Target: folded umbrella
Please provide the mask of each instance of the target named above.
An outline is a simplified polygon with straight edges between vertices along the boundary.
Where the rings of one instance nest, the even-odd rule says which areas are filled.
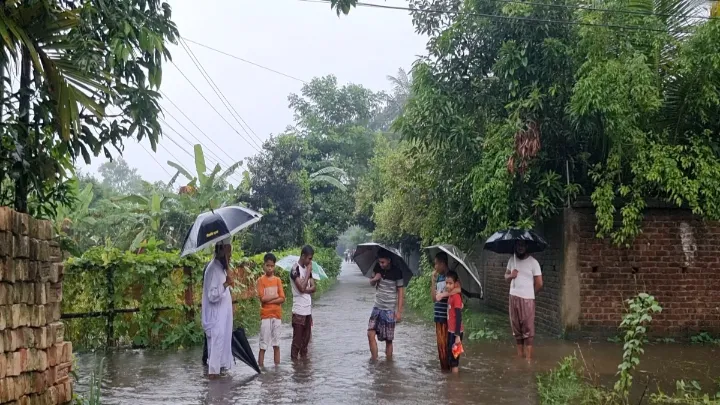
[[[234,357],[251,367],[258,373],[262,373],[256,360],[252,350],[246,337],[244,329],[241,327],[232,332],[232,352]]]
[[[218,242],[231,236],[257,222],[262,218],[261,214],[247,208],[238,206],[228,206],[200,214],[197,218],[187,234],[181,250],[181,256],[186,256],[201,251],[206,248],[211,246]]]
[[[291,255],[285,257],[277,262],[276,265],[284,269],[289,272],[294,264],[299,262],[300,256]],[[323,269],[318,263],[314,262],[312,264],[312,275],[313,279],[318,280],[328,279],[328,277]]]
[[[392,256],[391,260],[391,264],[393,268],[402,272],[405,287],[407,286],[411,278],[415,275],[419,274],[419,269],[413,271],[405,261],[401,254],[397,249],[376,243],[365,243],[357,246],[353,256],[354,261],[364,275],[369,278],[373,277],[373,272],[379,272],[380,268],[377,262],[378,253],[382,250],[389,252]]]
[[[479,273],[474,264],[467,259],[467,255],[453,245],[433,245],[425,248],[431,263],[439,252],[445,252],[448,256],[448,269],[457,272],[460,279],[463,294],[469,297],[483,299],[483,293],[482,284],[479,279]]]

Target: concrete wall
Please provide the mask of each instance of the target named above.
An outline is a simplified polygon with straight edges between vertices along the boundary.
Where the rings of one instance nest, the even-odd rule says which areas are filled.
[[[36,220],[24,214],[19,214],[5,207],[0,207],[0,404],[63,404],[72,400],[72,390],[69,378],[72,362],[72,345],[64,340],[64,328],[60,320],[60,304],[62,297],[63,257],[59,246],[54,239],[53,229],[50,222]]]

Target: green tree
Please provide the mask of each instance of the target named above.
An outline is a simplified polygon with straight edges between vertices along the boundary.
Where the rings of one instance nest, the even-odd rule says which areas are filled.
[[[244,250],[252,254],[262,252],[287,248],[305,243],[305,229],[311,196],[308,174],[302,168],[303,150],[307,148],[305,141],[294,134],[282,134],[265,142],[260,153],[248,161],[248,187],[240,191],[238,200],[263,214],[263,220],[255,225],[251,234],[245,241]]]
[[[0,173],[4,187],[2,204],[13,204],[17,210],[51,218],[58,203],[68,204],[71,187],[68,182],[75,160],[81,156],[87,163],[101,152],[110,157],[109,144],[121,152],[123,139],[133,136],[138,140],[149,139],[154,149],[161,130],[156,118],[160,111],[156,89],[160,86],[162,61],[170,55],[164,43],[175,40],[178,32],[172,22],[169,5],[157,1],[133,0],[113,2],[50,0],[4,2],[0,7],[0,77],[2,144],[0,150]],[[18,88],[6,85],[15,81]]]
[[[138,194],[143,192],[143,181],[136,168],[131,168],[124,159],[120,158],[105,162],[99,167],[98,171],[102,179],[102,184],[109,189],[118,194]]]
[[[717,118],[720,101],[719,55],[720,22],[688,18],[698,2],[675,0],[669,2],[611,1],[602,5],[613,12],[568,7],[451,0],[412,0],[413,22],[418,32],[429,36],[428,57],[419,60],[412,72],[412,90],[407,106],[393,127],[406,140],[416,168],[429,161],[433,175],[417,194],[431,193],[457,205],[456,209],[444,206],[453,230],[465,239],[511,225],[531,226],[552,216],[582,194],[591,196],[598,221],[598,234],[611,236],[615,243],[627,245],[640,230],[643,209],[649,199],[659,199],[692,209],[694,213],[710,219],[720,218],[720,197],[716,183],[720,169],[716,136],[720,130]],[[475,230],[454,221],[450,213],[461,212]],[[373,199],[374,218],[379,221],[378,201]],[[452,10],[456,13],[426,13],[428,9]],[[619,26],[634,26],[642,29],[624,31]],[[538,20],[573,22],[540,24]],[[483,15],[499,15],[509,19],[488,18]],[[432,182],[441,178],[446,185]],[[376,172],[375,182],[383,180]]]

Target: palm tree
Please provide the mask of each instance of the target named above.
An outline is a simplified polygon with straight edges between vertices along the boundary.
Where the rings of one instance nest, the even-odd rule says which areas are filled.
[[[49,114],[62,139],[66,141],[80,135],[80,111],[86,109],[101,119],[104,115],[104,109],[89,94],[111,91],[101,84],[104,78],[98,73],[91,73],[91,69],[81,69],[71,55],[90,50],[89,45],[70,40],[69,32],[81,24],[80,11],[61,10],[54,1],[13,1],[0,4],[0,79],[3,84],[1,105],[6,106],[5,84],[8,72],[14,72],[13,67],[19,67],[18,110],[18,128],[13,140],[19,149],[25,151],[30,141],[39,144],[39,134],[32,136],[31,131],[37,131],[37,126],[30,123],[34,113],[31,109],[32,96],[39,94],[47,96],[50,102],[44,105],[49,109]],[[15,182],[15,210],[27,212],[29,184],[27,176],[21,176]],[[18,156],[20,162],[25,163],[30,156]]]

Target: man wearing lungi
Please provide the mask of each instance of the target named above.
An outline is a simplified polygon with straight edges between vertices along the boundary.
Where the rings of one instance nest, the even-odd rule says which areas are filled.
[[[372,360],[377,360],[378,354],[377,340],[386,342],[386,359],[392,359],[394,333],[396,321],[400,321],[403,308],[404,294],[404,282],[402,272],[392,267],[391,262],[391,256],[389,252],[381,250],[378,255],[378,264],[380,268],[375,270],[375,274],[370,282],[376,289],[375,301],[369,321],[367,334],[371,353]]]
[[[535,295],[543,286],[541,271],[538,261],[527,253],[525,241],[517,241],[515,247],[515,253],[508,263],[505,275],[505,279],[511,282],[509,297],[509,312],[512,331],[516,341],[517,353],[519,357],[525,357],[528,361],[532,359],[533,349],[533,342],[535,334]]]

